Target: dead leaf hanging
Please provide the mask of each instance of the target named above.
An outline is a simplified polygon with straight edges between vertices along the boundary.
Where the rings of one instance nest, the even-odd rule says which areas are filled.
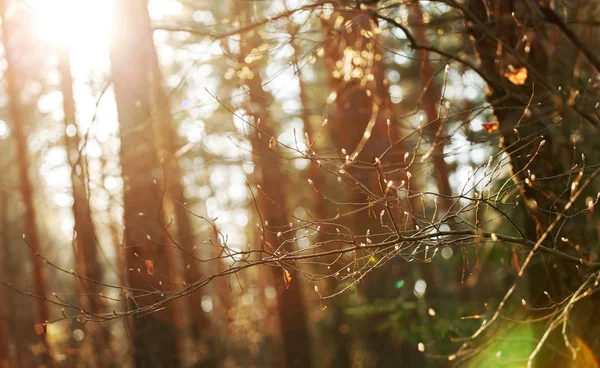
[[[517,85],[524,85],[526,81],[528,76],[528,72],[526,68],[524,67],[517,69],[512,66],[509,66],[509,72],[504,73],[504,75],[512,84]]]
[[[517,273],[520,272],[521,268],[518,255],[515,249],[513,249],[512,252],[512,263]]]
[[[37,335],[47,334],[47,326],[44,324],[35,324],[34,327],[34,329]]]
[[[486,123],[482,123],[481,125],[485,128],[488,133],[491,133],[499,129],[499,122],[495,121],[496,122]]]
[[[146,269],[148,274],[150,275],[154,275],[154,264],[152,260],[146,260],[145,263]]]
[[[291,276],[289,272],[288,271],[284,269],[283,271],[284,273],[284,279],[286,287],[286,289],[289,289],[291,282]]]
[[[275,150],[275,141],[274,137],[271,137],[269,141],[269,147],[271,150]]]

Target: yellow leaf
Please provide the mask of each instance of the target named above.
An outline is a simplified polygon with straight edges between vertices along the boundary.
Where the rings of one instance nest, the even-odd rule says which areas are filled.
[[[516,69],[512,66],[509,66],[509,72],[504,73],[504,75],[512,84],[517,85],[524,85],[526,80],[528,76],[528,72],[526,68],[524,67],[518,68],[520,69]]]
[[[269,148],[273,150],[275,150],[275,141],[274,137],[271,137],[269,141]]]
[[[291,282],[291,277],[290,273],[286,270],[285,269],[283,270],[284,274],[284,278],[285,284],[287,289],[289,289]]]

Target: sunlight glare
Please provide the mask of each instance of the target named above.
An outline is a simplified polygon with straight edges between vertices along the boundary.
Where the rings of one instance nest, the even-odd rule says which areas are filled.
[[[9,129],[8,125],[5,121],[1,120],[0,121],[0,139],[3,139],[8,138],[9,134]]]
[[[73,52],[83,52],[105,47],[108,47],[111,37],[113,22],[113,2],[106,0],[30,0],[28,3],[33,13],[35,34],[39,40],[57,47],[63,47]]]

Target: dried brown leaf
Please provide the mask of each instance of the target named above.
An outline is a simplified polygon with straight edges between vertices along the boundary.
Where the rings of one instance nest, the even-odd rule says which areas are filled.
[[[34,329],[37,335],[41,335],[47,333],[47,329],[46,325],[40,324],[35,324],[34,327]]]
[[[150,275],[154,275],[154,264],[152,260],[146,260],[145,262],[145,266],[148,274]]]

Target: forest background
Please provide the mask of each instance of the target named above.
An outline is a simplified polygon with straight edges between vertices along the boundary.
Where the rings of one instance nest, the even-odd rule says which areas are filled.
[[[600,348],[598,306],[600,220],[598,214],[600,159],[599,122],[600,56],[594,46],[599,40],[600,2],[576,0],[303,1],[103,0],[5,0],[1,2],[0,189],[0,366],[270,367],[521,366],[597,367]]]

